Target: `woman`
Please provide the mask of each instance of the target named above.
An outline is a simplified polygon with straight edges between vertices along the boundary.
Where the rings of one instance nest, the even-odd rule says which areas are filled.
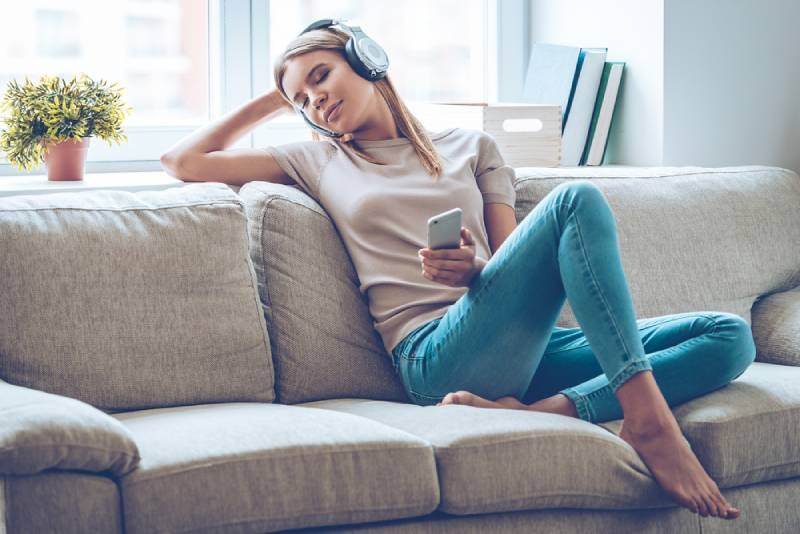
[[[456,128],[437,133],[428,132],[408,110],[383,71],[367,67],[345,46],[353,29],[319,20],[292,41],[277,62],[274,74],[276,88],[183,140],[161,158],[166,170],[181,179],[222,181],[236,186],[255,179],[297,185],[323,205],[334,221],[354,263],[376,327],[411,400],[422,405],[468,404],[478,407],[545,411],[597,422],[625,418],[620,436],[636,450],[660,484],[677,502],[702,516],[737,518],[740,512],[726,501],[685,440],[670,408],[724,386],[742,373],[756,357],[750,326],[737,315],[718,312],[684,313],[637,321],[620,259],[614,216],[601,191],[588,180],[558,185],[517,226],[514,213],[513,169],[504,164],[493,139],[481,131]],[[314,130],[312,140],[258,149],[225,149],[260,122],[296,108]],[[425,249],[427,217],[460,206],[464,216],[460,249],[434,250]],[[554,326],[567,297],[582,328],[561,328]],[[380,63],[380,49],[372,55]]]

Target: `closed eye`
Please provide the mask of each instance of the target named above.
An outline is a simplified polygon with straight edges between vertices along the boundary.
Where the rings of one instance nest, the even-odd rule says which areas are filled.
[[[317,81],[316,83],[319,83],[323,81],[327,77],[328,71],[326,71]],[[306,98],[303,103],[302,108],[303,109],[305,109],[308,99]]]

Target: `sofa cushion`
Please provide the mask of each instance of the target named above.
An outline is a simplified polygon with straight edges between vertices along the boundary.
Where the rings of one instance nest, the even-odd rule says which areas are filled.
[[[440,511],[453,514],[471,514],[557,507],[568,508],[623,509],[669,507],[675,505],[653,480],[640,458],[625,442],[599,426],[578,419],[560,415],[508,409],[489,409],[460,405],[426,406],[360,399],[332,399],[305,403],[298,406],[343,412],[364,417],[419,437],[432,444],[435,452],[441,497]]]
[[[752,331],[758,354],[757,359],[761,361],[785,365],[800,366],[800,287],[788,291],[775,293],[758,300],[754,305],[752,311]]]
[[[454,405],[422,406],[356,399],[339,399],[306,403],[300,406],[335,410],[365,417],[423,438],[435,447],[441,493],[441,510],[454,515],[556,507],[616,509],[676,506],[651,476],[647,467],[629,444],[617,437],[622,419],[596,425],[582,420],[555,414]],[[800,476],[800,389],[800,368],[755,362],[744,374],[723,388],[672,409],[690,445],[712,478],[723,488]]]
[[[742,375],[725,387],[673,408],[673,412],[693,450],[710,475],[721,488],[739,486],[800,476],[800,379],[800,368],[758,362],[754,362]],[[600,424],[618,435],[622,420]]]
[[[245,211],[241,200],[223,184],[204,183],[158,191],[105,191],[2,197],[0,205],[0,377],[10,383],[77,398],[107,411],[205,402],[274,400],[274,393],[269,344],[249,253]]]
[[[751,323],[750,308],[759,295],[794,288],[800,283],[800,179],[793,171],[772,167],[750,166],[715,168],[683,167],[621,167],[523,168],[517,170],[517,191],[516,214],[519,221],[554,188],[564,182],[589,179],[603,191],[615,215],[624,269],[638,317],[649,317],[699,310],[713,310],[734,313]],[[573,327],[578,325],[568,301],[557,322],[558,326]]]
[[[351,397],[406,401],[405,393],[373,323],[366,298],[360,294],[358,277],[334,224],[319,204],[297,188],[268,182],[249,182],[238,191],[247,208],[251,241],[251,257],[257,273],[259,290],[269,330],[276,378],[276,394],[278,401],[284,404],[331,398]]]
[[[109,415],[85,403],[78,400],[12,385],[0,381],[0,470],[0,474],[19,475],[35,474],[47,469],[78,470],[110,474],[118,476],[127,473],[139,463],[139,452],[129,432],[116,420]]]
[[[127,534],[154,532],[216,531],[259,532],[324,525],[353,523],[407,517],[430,513],[438,504],[439,496],[433,452],[427,442],[401,431],[352,415],[277,404],[231,403],[139,411],[114,415],[133,433],[143,455],[139,467],[121,480]]]

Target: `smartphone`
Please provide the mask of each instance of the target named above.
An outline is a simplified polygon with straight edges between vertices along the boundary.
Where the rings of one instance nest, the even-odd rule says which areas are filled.
[[[436,215],[428,219],[428,249],[456,249],[460,248],[461,238],[462,210],[459,207]]]

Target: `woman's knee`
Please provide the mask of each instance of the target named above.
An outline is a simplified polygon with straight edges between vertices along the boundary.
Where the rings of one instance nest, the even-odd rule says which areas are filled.
[[[579,199],[582,202],[600,202],[605,203],[606,199],[599,187],[594,183],[588,180],[576,180],[562,183],[553,190],[561,203],[576,204]]]
[[[756,350],[751,328],[747,321],[737,314],[722,312],[714,313],[714,335],[725,339],[725,358],[723,358],[726,367],[722,370],[729,380],[733,380],[742,374],[754,362],[756,355]]]

